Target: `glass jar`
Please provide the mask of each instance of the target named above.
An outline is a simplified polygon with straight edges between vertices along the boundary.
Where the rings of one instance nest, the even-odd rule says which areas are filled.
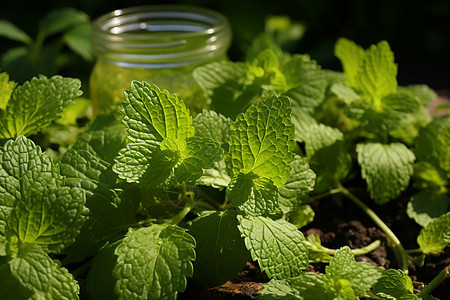
[[[132,80],[147,81],[178,95],[192,110],[197,111],[206,106],[206,99],[193,77],[192,73],[195,68],[206,63],[228,59],[226,54],[231,42],[231,30],[227,19],[221,14],[208,9],[181,5],[157,5],[153,6],[142,6],[116,10],[100,17],[93,22],[92,35],[92,45],[98,59],[91,74],[90,81],[90,92],[93,103],[94,112],[98,113],[113,104],[120,103],[123,99],[123,91],[129,87]]]

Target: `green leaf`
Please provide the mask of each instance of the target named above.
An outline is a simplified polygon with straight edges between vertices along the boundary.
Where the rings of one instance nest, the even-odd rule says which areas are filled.
[[[423,128],[419,131],[419,134],[414,143],[415,147],[415,151],[418,161],[425,161],[436,167],[439,167],[450,175],[450,151],[448,150],[450,147],[450,115],[445,117],[433,120],[427,127]],[[450,178],[448,174],[446,178]]]
[[[63,117],[57,120],[56,121],[57,124],[68,126],[72,125],[75,126],[77,125],[77,118],[81,116],[84,112],[85,113],[91,104],[91,100],[90,99],[79,97],[81,98],[78,98],[74,99],[74,103],[72,103],[65,107],[63,111]]]
[[[196,248],[197,257],[194,263],[194,279],[198,280],[203,284],[210,287],[220,285],[233,278],[237,273],[243,269],[249,257],[249,253],[246,248],[243,240],[237,227],[237,214],[235,210],[229,210],[222,212],[217,211],[215,212],[211,211],[203,213],[190,224],[189,228],[189,232],[195,239],[197,243]]]
[[[211,138],[222,146],[224,150],[228,150],[229,134],[230,126],[232,122],[229,118],[210,110],[203,110],[203,112],[197,115],[194,120],[193,125],[195,129],[195,135],[204,138]]]
[[[296,155],[294,159],[290,164],[291,168],[290,174],[288,176],[286,182],[284,186],[278,188],[279,196],[279,201],[280,207],[284,213],[288,213],[293,209],[301,204],[301,198],[306,195],[314,189],[316,175],[309,167],[308,163],[300,156]]]
[[[32,135],[58,118],[61,114],[64,107],[71,103],[74,99],[83,93],[79,90],[81,85],[79,79],[65,78],[58,76],[54,76],[48,79],[44,76],[33,78],[30,82],[26,82],[15,89],[5,111],[0,110],[0,138],[14,138],[20,135]]]
[[[308,259],[308,250],[305,244],[305,239],[302,233],[292,224],[286,221],[280,219],[275,221],[265,217],[248,217],[238,216],[239,223],[238,227],[241,234],[245,239],[245,245],[250,252],[253,260],[257,260],[262,271],[264,271],[270,278],[281,279],[294,277],[299,275],[302,269],[307,268],[309,264]]]
[[[426,254],[437,254],[443,251],[450,243],[450,211],[445,214],[440,216],[432,221],[424,228],[422,228],[417,238],[417,242],[419,245],[422,252]]]
[[[325,274],[309,272],[302,272],[297,277],[281,280],[277,280],[273,279],[266,284],[263,285],[263,288],[260,292],[262,299],[291,299],[314,300],[318,299],[319,294],[321,300],[327,300],[344,299],[342,298],[337,298],[336,291],[334,288],[334,281],[325,275]],[[269,298],[269,296],[274,296],[273,298]],[[285,297],[290,296],[292,297]]]
[[[247,82],[247,73],[248,65],[240,62],[234,62],[224,61],[222,62],[215,62],[196,68],[193,73],[195,80],[204,91],[206,95],[210,100],[212,109],[228,117],[234,118],[247,107],[249,103],[260,91],[260,86],[255,89],[249,88],[251,84]]]
[[[397,74],[397,66],[394,62],[394,55],[386,41],[380,41],[377,45],[373,45],[367,50],[363,60],[363,62],[359,69],[355,78],[355,88],[373,99],[375,105],[380,99],[389,94],[397,92],[397,82],[396,78]]]
[[[117,246],[120,242],[120,240],[112,244],[105,245],[92,260],[91,267],[86,279],[86,289],[89,299],[106,300],[115,299],[119,296],[115,293],[115,285],[117,280],[113,276],[113,270],[117,262],[117,257],[114,253]]]
[[[318,124],[316,119],[305,109],[301,108],[302,107],[293,106],[292,109],[292,114],[291,118],[295,129],[295,140],[303,143],[305,135],[308,133],[310,126],[316,125]]]
[[[239,115],[230,130],[230,145],[229,158],[231,162],[233,174],[253,172],[259,176],[267,178],[272,180],[276,186],[283,186],[290,171],[289,165],[292,161],[293,139],[294,129],[291,122],[291,112],[289,99],[284,97],[267,99],[252,106],[244,113]]]
[[[94,254],[110,237],[118,234],[121,235],[124,227],[136,222],[135,218],[140,202],[140,194],[138,190],[129,186],[116,184],[117,176],[111,169],[111,165],[89,152],[82,150],[75,151],[72,147],[64,156],[61,165],[61,172],[72,185],[79,186],[85,190],[87,195],[86,206],[89,210],[89,216],[74,244],[65,250],[68,261],[80,261],[86,257]]]
[[[17,83],[13,81],[9,81],[9,76],[7,73],[3,72],[4,73],[0,73],[0,110],[5,110],[6,106],[10,99],[12,93],[17,84]]]
[[[422,106],[428,106],[431,102],[437,98],[437,94],[431,88],[426,85],[408,85],[410,86],[403,87],[399,87],[399,91],[402,92],[409,93],[418,99]]]
[[[414,289],[411,278],[400,270],[390,269],[385,271],[380,278],[376,283],[373,288],[372,293],[381,298],[382,299],[392,299],[397,300],[418,299],[414,296],[413,291]]]
[[[97,116],[93,123],[89,126],[87,130],[77,136],[75,143],[70,147],[75,150],[83,150],[87,151],[101,159],[109,163],[113,162],[120,149],[126,146],[126,136],[123,125],[120,121],[120,115],[115,111],[106,114],[102,114]]]
[[[31,45],[33,42],[32,38],[22,30],[12,23],[6,20],[0,20],[0,36],[4,37],[29,45]]]
[[[326,266],[326,275],[336,281],[344,279],[348,281],[355,295],[360,296],[371,288],[382,274],[383,270],[366,262],[356,262],[353,254],[348,245],[337,250],[334,256],[331,260],[329,266]]]
[[[83,190],[77,188],[61,187],[42,188],[39,184],[29,186],[30,190],[22,193],[22,197],[17,201],[15,206],[10,213],[6,230],[8,235],[13,234],[18,237],[20,242],[40,245],[43,250],[48,253],[58,253],[64,248],[74,242],[86,218],[83,214],[87,213],[83,208],[85,201],[85,196]]]
[[[354,87],[356,86],[356,77],[363,63],[363,60],[365,56],[365,50],[361,47],[350,40],[343,38],[339,38],[336,43],[334,52],[335,56],[339,58],[343,66],[344,74],[345,72],[347,82]]]
[[[165,90],[161,91],[156,85],[145,82],[132,81],[130,89],[125,91],[125,100],[122,104],[123,122],[126,127],[126,131],[129,139],[133,142],[144,142],[150,145],[159,145],[165,138],[182,141],[194,135],[194,128],[192,125],[192,118],[184,103],[175,95],[170,93]]]
[[[361,167],[362,177],[366,180],[370,194],[377,204],[383,204],[399,196],[401,192],[405,190],[409,184],[410,178],[413,172],[413,164],[415,157],[412,151],[407,148],[404,144],[398,143],[387,144],[375,143],[361,143],[356,145],[356,151],[358,155],[358,162]]]
[[[31,141],[23,136],[19,136],[16,140],[10,140],[5,144],[4,148],[0,148],[0,192],[3,196],[0,200],[0,237],[5,235],[5,229],[9,230],[9,236],[17,235],[22,242],[37,243],[41,245],[45,251],[58,252],[65,246],[73,242],[84,221],[86,212],[84,207],[85,195],[80,189],[66,187],[57,165],[53,163],[51,159],[41,152],[40,148]]]
[[[414,180],[414,186],[420,189],[429,189],[438,193],[445,193],[447,190],[447,185],[449,184],[449,180],[446,175],[444,171],[438,167],[434,166],[428,162],[424,161],[420,161],[413,164],[414,172],[413,176]]]
[[[130,229],[126,236],[116,249],[115,253],[118,257],[113,273],[117,280],[115,291],[119,295],[119,299],[176,299],[177,293],[183,291],[186,287],[186,277],[192,276],[193,272],[193,267],[191,261],[195,260],[195,239],[184,231],[186,230],[173,225],[154,224],[153,226],[141,228],[136,230]]]
[[[305,205],[299,205],[293,208],[288,214],[288,221],[297,226],[297,228],[301,228],[305,226],[313,221],[315,216],[315,212],[310,205],[303,204]]]
[[[32,291],[22,286],[19,280],[13,276],[11,272],[10,267],[6,259],[2,258],[0,261],[0,299],[30,299],[33,295]]]
[[[79,55],[88,62],[92,62],[95,59],[91,44],[91,23],[84,23],[76,26],[67,31],[63,36],[63,40],[67,45],[70,49]]]
[[[425,227],[433,220],[447,212],[449,207],[450,199],[444,195],[434,195],[431,191],[427,190],[423,190],[415,194],[408,203],[406,211],[409,217],[415,220],[420,226]]]
[[[281,94],[287,96],[291,99],[293,107],[299,107],[311,113],[322,103],[325,98],[325,92],[328,85],[323,72],[317,62],[306,56],[296,55],[288,62],[282,66],[281,71],[286,79],[286,88],[282,90],[276,89],[284,92]]]
[[[203,175],[195,182],[199,185],[211,186],[218,189],[222,189],[228,186],[231,180],[227,170],[225,160],[221,160],[218,162],[214,162],[213,168],[205,169],[203,171]]]
[[[78,299],[79,287],[76,281],[67,269],[63,268],[59,262],[51,259],[39,246],[31,244],[24,244],[19,249],[19,251],[15,257],[8,261],[11,273],[20,283],[23,288],[25,288],[33,293],[33,299]]]
[[[203,170],[212,168],[215,162],[219,162],[223,157],[223,150],[217,142],[210,138],[201,138],[196,136],[188,139],[185,151],[183,153],[179,164],[174,171],[174,178],[177,183],[186,182],[194,182],[203,175]]]
[[[82,23],[89,23],[89,18],[87,14],[74,8],[67,7],[53,10],[48,13],[44,17],[40,22],[39,27],[40,35],[48,36],[65,31],[73,27]]]
[[[306,156],[308,157],[310,166],[318,176],[316,180],[316,190],[327,189],[334,179],[342,179],[346,177],[351,167],[351,157],[347,150],[344,142],[343,135],[339,130],[322,124],[310,126],[307,135],[304,136]]]

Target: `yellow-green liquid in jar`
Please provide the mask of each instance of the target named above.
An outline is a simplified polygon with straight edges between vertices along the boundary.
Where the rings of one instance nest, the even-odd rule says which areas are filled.
[[[207,101],[202,90],[197,84],[193,76],[193,72],[196,67],[214,61],[225,60],[227,50],[231,41],[231,31],[225,17],[211,10],[196,7],[173,5],[164,6],[149,6],[135,7],[115,11],[100,18],[93,22],[92,41],[94,50],[99,57],[90,77],[90,88],[94,111],[97,114],[114,104],[118,104],[124,100],[123,91],[128,89],[132,80],[151,82],[177,96],[194,112],[198,112],[207,106]]]

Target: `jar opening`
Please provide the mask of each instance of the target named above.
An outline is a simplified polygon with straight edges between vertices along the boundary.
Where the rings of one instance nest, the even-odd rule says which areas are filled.
[[[140,6],[117,10],[98,18],[93,22],[92,42],[95,53],[102,59],[114,64],[124,67],[153,68],[167,68],[204,63],[215,60],[219,57],[224,56],[231,42],[231,32],[228,22],[224,16],[212,10],[188,6],[174,5],[166,5],[164,6]]]

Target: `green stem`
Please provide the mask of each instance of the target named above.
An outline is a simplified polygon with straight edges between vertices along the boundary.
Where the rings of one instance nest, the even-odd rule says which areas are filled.
[[[357,256],[366,254],[374,250],[378,247],[379,247],[381,243],[380,240],[377,240],[364,247],[356,249],[352,249],[351,252],[352,250],[353,255]],[[330,249],[322,246],[325,253],[329,255],[335,255],[336,250],[334,249]]]
[[[192,207],[190,206],[186,206],[170,221],[170,224],[177,225],[181,222],[192,209]]]
[[[312,197],[308,200],[308,204],[310,202],[314,202],[314,201],[322,199],[332,195],[340,193],[342,191],[338,188],[335,188],[321,194],[316,195]]]
[[[415,249],[410,249],[404,251],[408,254],[423,253],[423,251],[419,248]]]
[[[348,198],[365,212],[375,223],[388,237],[390,240],[390,246],[393,248],[400,266],[403,272],[408,273],[408,258],[407,254],[400,241],[387,225],[377,216],[375,212],[362,202],[359,198],[354,195],[349,191],[338,181],[338,188],[342,194]]]
[[[450,277],[449,270],[450,265],[449,265],[436,276],[421,292],[416,295],[419,296],[423,296],[428,295],[440,284],[447,278]]]

